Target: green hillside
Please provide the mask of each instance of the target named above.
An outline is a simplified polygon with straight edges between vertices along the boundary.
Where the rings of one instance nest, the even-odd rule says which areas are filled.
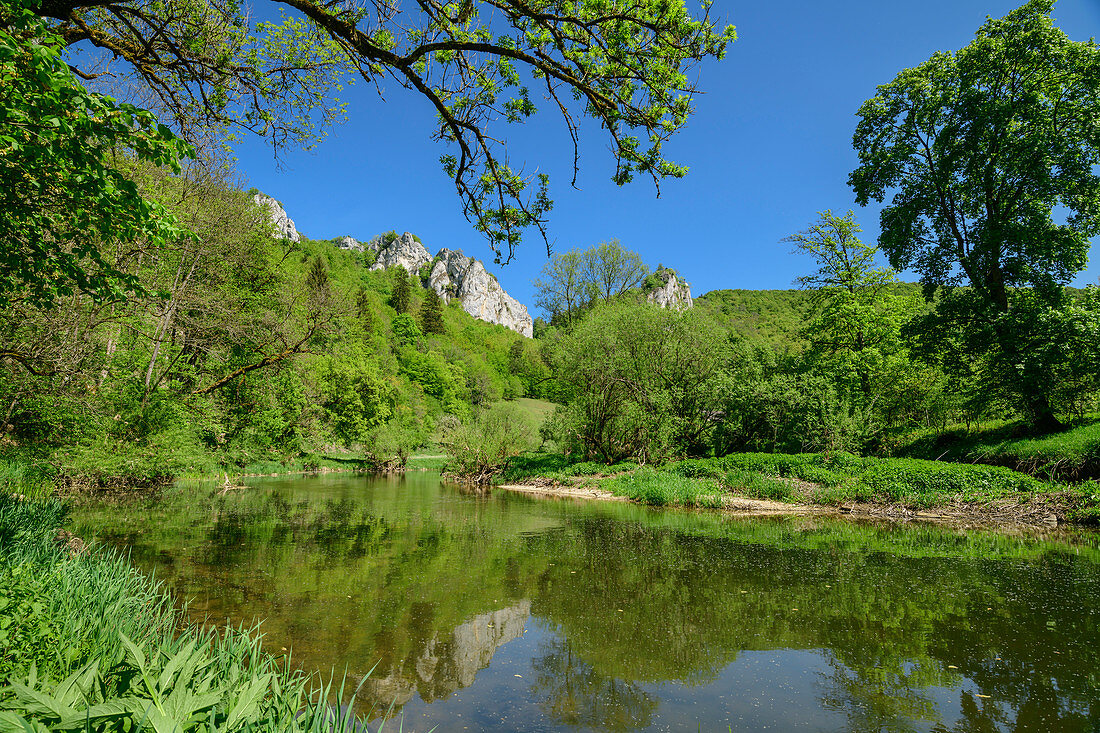
[[[751,342],[780,346],[794,346],[804,341],[799,332],[816,312],[814,300],[815,291],[795,289],[771,290],[721,289],[708,292],[694,299],[695,306],[713,315],[720,323]],[[920,294],[920,285],[916,283],[900,283],[895,286],[899,294]]]
[[[115,264],[138,279],[140,291],[128,300],[100,301],[74,295],[47,309],[22,301],[0,312],[8,358],[0,363],[0,399],[6,408],[0,445],[0,485],[66,484],[99,487],[158,483],[173,476],[286,470],[345,456],[380,462],[434,443],[441,415],[467,419],[480,406],[523,397],[542,398],[553,383],[539,344],[505,328],[472,318],[455,300],[442,307],[442,318],[424,320],[428,292],[419,277],[406,277],[404,270],[368,271],[368,254],[339,249],[330,242],[306,239],[296,242],[271,237],[266,219],[249,194],[203,178],[178,177],[142,170],[142,186],[170,205],[195,237],[118,259]],[[401,279],[406,280],[407,298],[394,298]]]

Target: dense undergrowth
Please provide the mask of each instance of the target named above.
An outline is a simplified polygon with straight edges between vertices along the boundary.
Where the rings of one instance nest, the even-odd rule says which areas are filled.
[[[941,430],[926,429],[906,434],[887,443],[887,449],[895,456],[1003,466],[1049,480],[1074,481],[1100,478],[1100,416],[1094,414],[1063,431],[1034,436],[1023,435],[1024,426],[1017,422],[999,421],[983,429],[969,429],[964,426],[954,426]]]
[[[608,466],[590,462],[572,463],[563,455],[531,454],[513,459],[501,478],[508,483],[547,481],[554,483],[594,485],[632,500],[652,505],[719,507],[732,496],[837,506],[852,503],[887,505],[912,510],[965,506],[980,507],[999,503],[1029,507],[1015,513],[1024,516],[1032,506],[1048,509],[1064,520],[1087,524],[1100,523],[1100,482],[1088,481],[1075,484],[1050,483],[1004,467],[902,458],[861,457],[845,453],[792,455],[786,454],[740,453],[717,458],[689,459],[654,467],[625,462]]]
[[[97,548],[77,552],[71,547],[59,547],[54,538],[66,512],[58,500],[22,501],[0,494],[0,680],[0,729],[30,731],[80,730],[97,731],[245,731],[329,731],[362,730],[365,723],[346,708],[335,708],[328,703],[330,688],[264,651],[257,628],[202,629],[186,623],[163,588],[133,568],[126,558]]]

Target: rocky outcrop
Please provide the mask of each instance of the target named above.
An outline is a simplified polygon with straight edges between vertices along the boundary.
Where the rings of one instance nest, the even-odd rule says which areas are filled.
[[[289,217],[279,202],[266,194],[258,193],[253,196],[254,202],[267,210],[274,228],[274,236],[296,242],[300,241],[300,235],[296,229],[294,222]]]
[[[434,289],[446,303],[452,298],[457,298],[465,311],[476,318],[507,327],[529,338],[533,336],[533,321],[525,306],[507,294],[479,260],[467,257],[460,250],[450,250],[445,248],[438,253],[427,284]]]
[[[369,269],[376,271],[400,265],[414,278],[420,278],[421,269],[426,265],[432,266],[428,285],[437,291],[445,302],[457,297],[465,311],[476,318],[509,328],[529,338],[533,336],[533,320],[526,307],[507,294],[480,261],[464,256],[462,251],[443,249],[434,258],[418,239],[409,231],[399,235],[392,232],[375,237],[366,243],[349,236],[342,236],[330,241],[338,248],[359,253],[373,251],[375,258]],[[274,228],[275,236],[297,242],[301,239],[294,224],[278,201],[266,194],[256,193],[253,198],[258,205],[266,209]]]
[[[377,252],[377,259],[370,269],[379,270],[394,266],[401,266],[411,275],[417,276],[420,267],[431,263],[432,257],[424,246],[409,231],[397,237],[382,236],[376,237],[367,243],[366,247]]]
[[[675,271],[665,268],[660,268],[653,274],[660,284],[647,292],[647,300],[663,308],[671,308],[679,310],[693,307],[693,303],[689,283],[680,279]]]
[[[349,236],[337,237],[333,242],[338,248],[358,252],[364,252],[366,245]]]

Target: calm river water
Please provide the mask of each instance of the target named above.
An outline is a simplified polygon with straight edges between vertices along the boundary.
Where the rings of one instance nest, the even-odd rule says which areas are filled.
[[[404,731],[700,730],[705,731],[1100,731],[1100,534],[1081,532],[1038,536],[802,518],[733,518],[716,514],[534,498],[497,491],[485,496],[440,483],[437,473],[415,473],[391,478],[337,475],[246,480],[251,488],[219,497],[211,487],[181,487],[154,504],[80,508],[73,519],[78,531],[131,551],[134,562],[168,584],[196,618],[249,624],[260,618],[270,651],[286,647],[306,669],[350,674],[356,683],[369,672],[356,707],[393,706]]]

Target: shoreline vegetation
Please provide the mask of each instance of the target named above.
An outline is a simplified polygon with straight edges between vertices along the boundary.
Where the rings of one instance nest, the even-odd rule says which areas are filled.
[[[186,609],[178,607],[162,584],[136,570],[125,556],[97,546],[87,547],[63,529],[66,505],[56,498],[22,501],[0,493],[0,610],[17,624],[0,624],[0,676],[7,684],[0,688],[0,729],[32,731],[63,730],[260,730],[296,732],[366,730],[369,716],[355,716],[353,703],[337,708],[329,700],[346,698],[344,684],[293,668],[290,657],[265,651],[258,627],[205,627],[186,621]]]
[[[903,458],[861,457],[845,453],[792,455],[748,453],[732,454],[719,458],[688,459],[654,467],[628,462],[606,465],[590,462],[571,463],[562,454],[528,454],[513,458],[499,477],[499,488],[530,493],[603,500],[627,500],[646,505],[713,509],[754,513],[832,513],[899,519],[939,520],[1042,525],[1071,524],[1090,526],[1100,525],[1100,482],[1093,480],[1070,484],[1045,481],[1005,467]]]

